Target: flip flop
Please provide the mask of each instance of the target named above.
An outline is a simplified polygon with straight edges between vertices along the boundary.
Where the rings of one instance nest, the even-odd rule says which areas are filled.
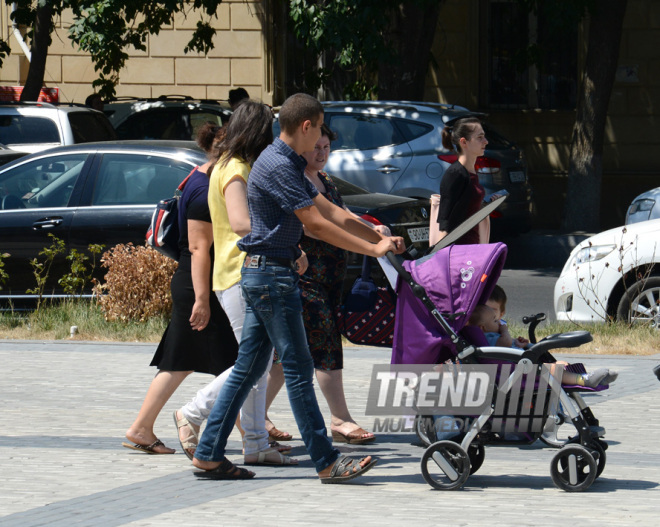
[[[158,446],[165,446],[163,442],[158,439],[149,445],[143,445],[135,443],[131,444],[126,442],[122,442],[122,446],[126,448],[139,451],[147,454],[156,455],[161,455],[172,454],[175,452],[158,452],[154,450]]]
[[[370,437],[361,437],[368,432],[361,428],[359,428],[347,434],[336,431],[332,431],[332,436],[333,442],[341,443],[356,444],[364,444],[373,442],[377,438],[373,435]]]
[[[234,465],[225,457],[222,461],[219,466],[214,469],[194,472],[196,477],[215,480],[241,480],[254,478],[255,473]]]
[[[177,434],[182,448],[185,455],[192,461],[194,455],[188,451],[191,449],[196,451],[199,441],[199,436],[194,430],[191,424],[185,416],[180,419],[177,418],[177,412],[176,410],[172,413],[177,430]],[[180,429],[185,426],[187,426],[192,435],[189,435],[185,440],[181,440],[180,435]]]
[[[335,463],[332,468],[329,476],[321,477],[321,483],[326,484],[339,484],[355,478],[362,475],[373,467],[377,463],[377,459],[372,458],[371,462],[364,466],[360,466],[359,461],[356,460],[347,456],[341,456]],[[342,475],[346,471],[350,473],[346,476]],[[356,464],[357,470],[353,471]]]
[[[277,448],[268,448],[268,449],[261,451],[257,453],[257,460],[249,462],[244,460],[245,465],[253,466],[262,465],[274,465],[278,466],[289,465],[296,465],[299,463],[294,459],[279,452]],[[277,461],[269,461],[266,456],[271,455],[277,455],[278,459]]]
[[[276,441],[291,441],[294,437],[292,435],[286,432],[283,432],[274,427],[269,431],[269,442]]]

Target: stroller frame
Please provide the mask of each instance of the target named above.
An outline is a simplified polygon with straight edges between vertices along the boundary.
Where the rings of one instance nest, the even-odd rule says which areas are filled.
[[[606,434],[579,392],[594,390],[575,386],[566,388],[552,375],[548,375],[548,388],[558,394],[558,404],[544,406],[541,419],[556,427],[566,419],[557,407],[559,403],[578,433],[563,444],[553,445],[562,447],[553,457],[550,466],[550,474],[556,486],[566,491],[577,492],[588,489],[605,468],[607,443],[600,438]],[[533,372],[540,373],[544,364],[556,362],[548,350],[559,348],[577,347],[592,340],[591,334],[585,330],[552,335],[536,343],[536,338],[529,338],[535,344],[527,350],[498,347],[479,347],[469,342],[454,330],[447,321],[465,313],[442,314],[424,290],[391,252],[387,257],[396,270],[400,278],[410,286],[414,295],[426,307],[456,348],[456,353],[451,362],[466,364],[495,363],[516,366],[510,374],[501,375],[496,384],[496,394],[515,397],[514,387],[519,386],[522,376]],[[485,458],[485,444],[529,444],[542,437],[542,432],[528,434],[527,438],[511,440],[490,431],[489,425],[496,410],[493,403],[475,418],[467,432],[449,440],[436,441],[427,448],[421,459],[421,468],[424,479],[434,488],[440,490],[453,490],[461,488],[470,476],[480,468]],[[515,421],[530,415],[507,416]],[[532,337],[539,315],[529,330]],[[429,439],[434,438],[435,428],[429,434]]]

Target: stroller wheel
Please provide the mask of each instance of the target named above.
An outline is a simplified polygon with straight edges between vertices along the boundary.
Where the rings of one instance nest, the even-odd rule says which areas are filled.
[[[414,429],[417,436],[422,443],[427,447],[436,442],[435,426],[433,416],[423,415],[416,415],[414,421]]]
[[[591,446],[597,451],[597,459],[596,458],[597,463],[596,478],[598,478],[602,473],[605,467],[606,463],[606,457],[605,448],[607,448],[607,444],[600,440],[595,440]],[[604,449],[602,443],[606,444]]]
[[[440,441],[430,446],[424,453],[421,460],[421,468],[422,474],[426,482],[434,488],[440,490],[454,490],[462,487],[470,475],[470,460],[468,455],[460,445],[451,441]]]
[[[484,461],[485,457],[485,449],[483,445],[479,444],[480,445],[470,445],[468,448],[468,454],[471,466],[470,471],[470,475],[476,473],[482,465]]]
[[[592,455],[596,461],[597,465],[596,474],[597,479],[602,473],[605,467],[606,463],[606,455],[605,451],[608,447],[607,443],[600,439],[594,439],[590,444],[588,448],[592,451]],[[577,435],[568,442],[572,444],[579,444],[579,437]]]
[[[553,481],[557,487],[568,492],[580,492],[589,488],[597,477],[597,466],[596,461],[588,449],[580,445],[574,444],[570,444],[563,447],[556,453],[551,462],[550,472]]]

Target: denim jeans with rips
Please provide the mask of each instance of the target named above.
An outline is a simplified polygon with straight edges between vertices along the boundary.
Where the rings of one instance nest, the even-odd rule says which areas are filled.
[[[313,385],[313,361],[309,352],[302,316],[302,306],[298,284],[298,275],[291,268],[262,262],[258,268],[243,268],[241,285],[247,306],[241,341],[236,363],[212,409],[205,429],[195,453],[196,458],[205,461],[221,461],[224,457],[228,437],[231,432],[240,409],[248,393],[268,367],[273,346],[277,351],[282,363],[287,390],[294,417],[308,452],[318,472],[331,465],[338,459],[339,453],[328,438],[324,420],[319,408]]]

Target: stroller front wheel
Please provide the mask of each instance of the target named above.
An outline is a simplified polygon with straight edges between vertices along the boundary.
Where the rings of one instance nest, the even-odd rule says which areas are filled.
[[[434,488],[440,490],[455,490],[462,487],[470,475],[470,459],[466,451],[458,444],[452,441],[440,441],[431,445],[424,453],[421,460],[421,468],[422,474],[426,482]]]
[[[568,444],[559,450],[553,457],[551,464],[550,471],[552,479],[557,487],[568,492],[580,492],[588,489],[597,477],[597,465],[595,460],[590,451],[581,445],[573,444]]]

